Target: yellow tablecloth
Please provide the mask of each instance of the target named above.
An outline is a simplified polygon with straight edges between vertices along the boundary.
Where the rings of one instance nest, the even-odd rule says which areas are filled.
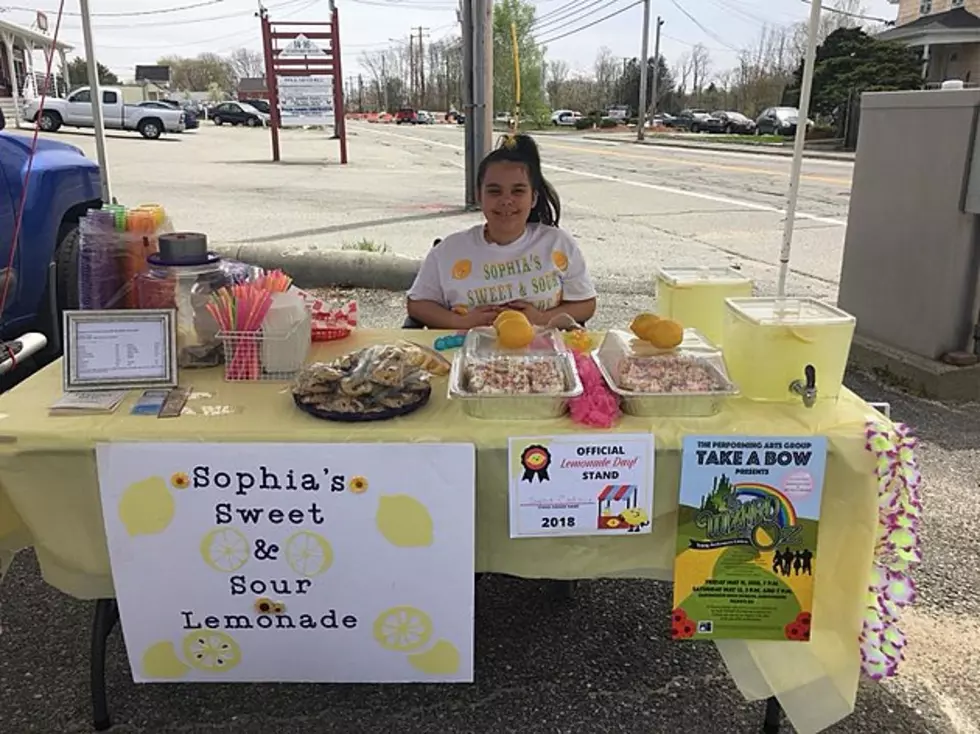
[[[626,538],[509,539],[507,441],[510,435],[548,435],[582,430],[569,420],[493,422],[470,419],[445,394],[445,379],[437,379],[430,404],[409,417],[373,424],[336,424],[320,421],[297,411],[283,383],[225,383],[220,370],[183,371],[181,383],[204,395],[187,403],[195,414],[173,419],[156,419],[129,415],[136,392],[112,415],[51,417],[46,409],[61,395],[61,363],[56,363],[0,398],[0,553],[34,545],[46,582],[79,599],[110,597],[114,594],[101,510],[94,447],[98,442],[125,441],[275,442],[472,442],[477,448],[476,570],[542,578],[642,577],[669,580],[672,575],[678,502],[681,442],[684,434],[827,435],[829,448],[819,539],[820,569],[815,580],[812,643],[722,641],[717,644],[737,685],[749,700],[776,695],[800,734],[818,731],[852,712],[859,674],[858,636],[872,558],[877,508],[872,456],[864,450],[864,424],[875,412],[851,392],[807,410],[800,405],[769,405],[734,399],[718,417],[695,419],[645,419],[625,416],[615,431],[654,433],[657,447],[653,533]],[[313,356],[320,360],[370,344],[404,336],[399,332],[361,330],[347,340],[317,347]],[[409,332],[409,338],[434,338],[427,332]]]

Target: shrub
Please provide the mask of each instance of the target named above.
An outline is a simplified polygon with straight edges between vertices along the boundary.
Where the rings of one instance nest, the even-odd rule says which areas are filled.
[[[575,128],[579,130],[591,129],[595,124],[595,120],[587,117],[583,117],[575,121]]]
[[[605,129],[614,128],[618,126],[617,120],[610,118],[605,118],[600,121],[599,126],[600,128]]]

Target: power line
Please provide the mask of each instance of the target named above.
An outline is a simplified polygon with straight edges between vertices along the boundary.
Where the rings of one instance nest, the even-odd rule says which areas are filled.
[[[137,27],[170,27],[237,18],[251,18],[255,15],[253,10],[244,10],[233,13],[228,13],[221,15],[199,18],[164,21],[131,22],[123,24],[111,23],[98,23],[94,26],[99,29],[127,29]],[[307,3],[301,10],[310,7],[315,4],[315,0],[284,0],[286,1],[269,6],[269,10],[283,10],[302,3]],[[70,30],[79,30],[81,27],[71,26],[65,26]],[[290,13],[295,12],[290,9]]]
[[[673,4],[704,33],[717,42],[731,50],[738,52],[739,49],[726,42],[719,36],[708,29],[701,23],[676,0],[672,0]]]
[[[202,0],[202,1],[186,5],[153,10],[119,12],[103,13],[90,13],[91,17],[127,17],[155,15],[174,13],[214,5],[222,2],[225,0]],[[40,11],[36,8],[20,6],[4,6],[0,9],[15,10],[33,13],[42,12],[49,14],[58,14],[57,10],[50,10]],[[61,15],[80,17],[80,13],[64,11]]]
[[[561,22],[556,25],[548,24],[546,28],[536,28],[535,30],[542,32],[551,33],[562,28],[566,28],[591,17],[615,4],[621,0],[596,0],[593,5],[597,2],[604,2],[604,4],[592,11],[573,19]]]
[[[628,10],[641,4],[644,0],[635,0],[633,3],[598,19],[586,25],[565,33],[546,39],[540,40],[539,45],[550,43],[575,34],[597,25],[623,13]]]
[[[577,15],[581,19],[586,15],[588,10],[604,1],[605,0],[593,0],[588,3],[584,3],[580,0],[570,4],[573,6],[570,10],[565,6],[558,10],[545,14],[540,17],[536,17],[532,24],[532,28],[545,26],[549,26]]]
[[[894,24],[894,20],[888,20],[883,18],[856,13],[849,12],[838,8],[823,6],[822,11],[836,14],[856,19],[878,22],[890,25]],[[805,4],[811,4],[809,0],[800,0]]]

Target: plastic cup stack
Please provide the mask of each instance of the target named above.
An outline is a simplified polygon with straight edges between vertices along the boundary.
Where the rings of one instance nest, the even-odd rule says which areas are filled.
[[[122,284],[115,257],[118,246],[117,226],[118,218],[115,212],[106,210],[91,210],[81,219],[79,225],[80,236],[79,243],[79,308],[89,310],[113,308],[115,300]]]

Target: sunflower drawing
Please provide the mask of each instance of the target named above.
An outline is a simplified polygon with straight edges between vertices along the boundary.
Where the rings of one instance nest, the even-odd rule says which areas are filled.
[[[470,260],[465,259],[454,262],[451,273],[453,278],[457,280],[463,280],[470,276],[472,269],[472,264]]]
[[[170,481],[172,486],[176,489],[180,490],[188,488],[190,485],[190,478],[185,472],[176,472],[171,477]]]
[[[362,476],[354,476],[349,481],[348,487],[349,491],[355,494],[361,494],[367,491],[368,487],[368,482],[366,478]]]

